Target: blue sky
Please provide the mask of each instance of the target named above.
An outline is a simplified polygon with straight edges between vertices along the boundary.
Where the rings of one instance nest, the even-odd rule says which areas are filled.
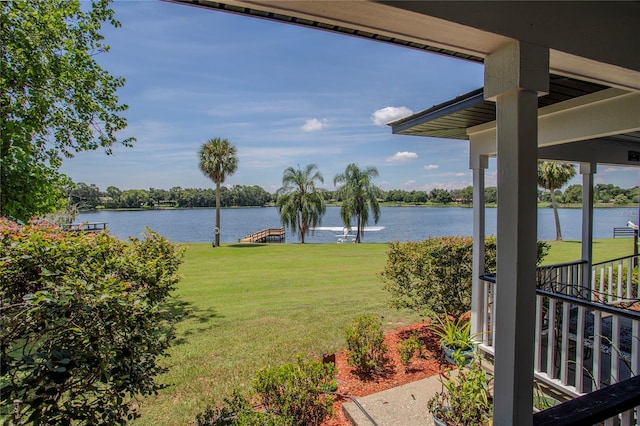
[[[435,188],[459,188],[472,184],[468,164],[468,142],[394,135],[385,122],[429,107],[483,86],[483,65],[375,42],[242,16],[151,0],[128,0],[113,3],[121,28],[104,27],[103,32],[112,51],[95,57],[113,75],[126,77],[127,83],[118,93],[122,102],[127,104],[128,127],[121,137],[134,136],[137,140],[133,148],[117,147],[110,157],[100,151],[80,153],[63,164],[62,171],[76,182],[95,184],[104,190],[111,185],[124,189],[170,188],[174,186],[204,188],[214,185],[199,172],[197,153],[202,143],[213,137],[226,138],[237,147],[239,163],[237,172],[225,180],[228,185],[259,185],[273,193],[280,187],[283,170],[316,162],[325,179],[325,188],[333,190],[333,176],[344,171],[347,163],[377,167],[381,176],[374,182],[383,189],[428,190]],[[613,183],[625,188],[637,185],[637,170],[600,166],[595,182]],[[486,185],[495,185],[495,161],[490,162]]]

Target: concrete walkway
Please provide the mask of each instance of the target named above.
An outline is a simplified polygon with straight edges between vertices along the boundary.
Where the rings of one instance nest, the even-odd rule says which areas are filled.
[[[434,426],[433,420],[427,406],[428,400],[437,392],[441,391],[441,386],[438,374],[434,376],[364,397],[354,397],[364,410],[366,414],[353,402],[344,402],[342,408],[347,418],[356,426]]]

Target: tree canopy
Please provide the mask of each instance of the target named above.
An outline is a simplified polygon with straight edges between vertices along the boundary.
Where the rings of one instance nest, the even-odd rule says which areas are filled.
[[[103,148],[108,155],[117,142],[129,147],[135,139],[127,137],[119,142],[116,133],[126,127],[126,119],[120,114],[128,108],[119,102],[116,91],[124,85],[124,79],[112,76],[96,62],[95,55],[109,50],[100,33],[103,23],[120,26],[109,6],[110,0],[92,0],[90,4],[83,4],[78,0],[10,0],[0,2],[1,61],[0,66],[0,215],[24,221],[34,216],[48,213],[62,207],[63,188],[69,180],[58,171],[64,158],[72,158],[76,152]]]
[[[556,240],[562,240],[562,236],[559,218],[558,214],[555,190],[559,189],[567,183],[570,179],[576,175],[576,171],[573,165],[565,163],[546,161],[540,161],[538,165],[537,177],[539,186],[550,191],[551,200],[554,211],[554,215],[556,227]]]
[[[290,227],[293,234],[298,233],[301,243],[304,243],[305,236],[310,232],[310,228],[320,225],[323,216],[326,210],[326,204],[321,189],[316,186],[316,182],[324,183],[324,179],[315,164],[308,164],[304,170],[289,167],[283,172],[282,187],[278,190],[276,203],[283,225]]]
[[[360,244],[364,230],[369,218],[369,210],[372,211],[375,223],[379,222],[380,212],[378,198],[382,193],[381,189],[376,186],[372,183],[372,179],[378,176],[378,170],[374,167],[367,167],[364,169],[359,169],[355,163],[351,163],[346,168],[344,174],[339,174],[334,177],[334,185],[343,184],[336,192],[343,202],[340,211],[343,222],[346,228],[351,228],[351,219],[356,218],[356,237],[355,242]]]

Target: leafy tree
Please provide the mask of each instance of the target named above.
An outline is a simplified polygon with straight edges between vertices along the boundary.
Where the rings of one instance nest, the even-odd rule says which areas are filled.
[[[148,192],[144,190],[136,189],[132,189],[130,190],[126,190],[121,193],[120,198],[121,206],[127,208],[141,208],[148,204],[150,200]]]
[[[558,241],[562,240],[562,237],[556,199],[556,195],[555,191],[565,185],[570,179],[576,175],[576,170],[572,164],[546,161],[540,161],[538,165],[537,177],[539,186],[550,191],[552,206],[554,210],[554,214],[556,229],[556,240]]]
[[[563,194],[563,199],[565,203],[582,203],[582,185],[578,184],[570,185],[566,188]]]
[[[494,185],[494,187],[486,187],[484,191],[485,193],[485,203],[492,204],[493,204],[497,203],[497,189]]]
[[[323,189],[317,187],[315,182],[324,183],[324,179],[316,164],[308,164],[304,170],[289,167],[283,172],[282,187],[277,190],[276,204],[283,225],[289,227],[294,234],[298,233],[300,242],[304,244],[305,237],[310,232],[310,228],[315,227],[321,224],[322,217],[326,211],[326,206],[323,194]]]
[[[360,243],[363,235],[364,229],[369,219],[369,209],[373,214],[375,223],[379,222],[380,214],[380,210],[378,199],[382,190],[372,183],[372,179],[378,176],[378,170],[374,167],[368,167],[364,169],[359,169],[355,163],[351,163],[346,168],[344,174],[339,174],[334,177],[334,185],[343,184],[336,192],[339,193],[343,201],[340,212],[345,227],[351,228],[351,219],[356,218],[356,243]]]
[[[88,185],[81,182],[71,189],[68,196],[69,198],[69,203],[75,206],[80,210],[89,210],[94,209],[101,204],[101,190],[94,184]]]
[[[63,201],[63,188],[69,180],[59,172],[63,159],[73,157],[76,152],[104,148],[107,155],[117,142],[116,133],[126,127],[126,120],[119,115],[128,108],[119,102],[115,91],[124,84],[124,78],[115,78],[99,66],[94,56],[109,49],[99,31],[104,23],[120,26],[109,6],[110,0],[93,0],[89,6],[82,6],[79,0],[10,0],[0,2],[0,51],[2,58],[0,67],[0,215],[24,221],[59,209]],[[134,138],[121,140],[122,145],[130,146]]]
[[[216,183],[216,205],[215,236],[214,247],[220,246],[220,208],[221,184],[225,181],[227,176],[232,175],[237,169],[238,160],[236,147],[227,140],[219,138],[215,138],[209,140],[202,145],[199,154],[199,167],[203,174]]]
[[[622,205],[629,204],[629,199],[623,194],[618,194],[614,199],[614,203],[618,205]]]
[[[450,203],[453,200],[450,192],[446,190],[442,189],[435,188],[431,190],[429,194],[429,198],[434,202],[444,204]]]
[[[473,199],[473,186],[468,186],[466,187],[461,189],[460,192],[461,200],[462,198],[462,203],[467,204],[468,204],[472,203]]]
[[[109,198],[110,196],[110,200],[107,204],[107,206],[112,208],[115,207],[119,207],[120,205],[120,197],[122,193],[122,191],[118,188],[114,186],[110,186],[106,188],[106,193]]]
[[[596,184],[594,188],[594,198],[601,201],[606,203],[610,202],[615,199],[616,196],[624,193],[625,191],[619,187],[612,184]]]
[[[168,308],[165,301],[178,282],[177,271],[182,259],[182,250],[157,234],[147,230],[143,239],[123,243],[107,233],[92,234],[65,232],[56,226],[44,221],[22,226],[0,218],[0,309],[3,325],[0,329],[0,407],[14,407],[10,423],[14,425],[122,425],[137,415],[135,409],[135,397],[154,394],[162,387],[154,378],[166,370],[157,363],[159,357],[164,356],[171,341],[177,312]]]

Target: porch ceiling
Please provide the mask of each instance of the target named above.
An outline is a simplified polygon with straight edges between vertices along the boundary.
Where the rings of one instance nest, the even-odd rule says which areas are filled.
[[[496,121],[496,112],[495,103],[484,99],[482,87],[451,100],[404,118],[389,123],[394,134],[468,140],[467,129],[481,124]],[[601,85],[556,75],[550,75],[550,93],[539,98],[538,108],[543,107],[606,89],[606,87]]]
[[[351,35],[479,62],[508,42],[518,40],[550,48],[550,68],[553,73],[629,90],[640,90],[640,56],[632,53],[640,50],[640,39],[637,35],[637,18],[640,13],[640,2],[532,2],[510,1],[385,1],[343,0],[339,1],[309,0],[296,1],[286,0],[163,0],[170,2],[223,11]]]

